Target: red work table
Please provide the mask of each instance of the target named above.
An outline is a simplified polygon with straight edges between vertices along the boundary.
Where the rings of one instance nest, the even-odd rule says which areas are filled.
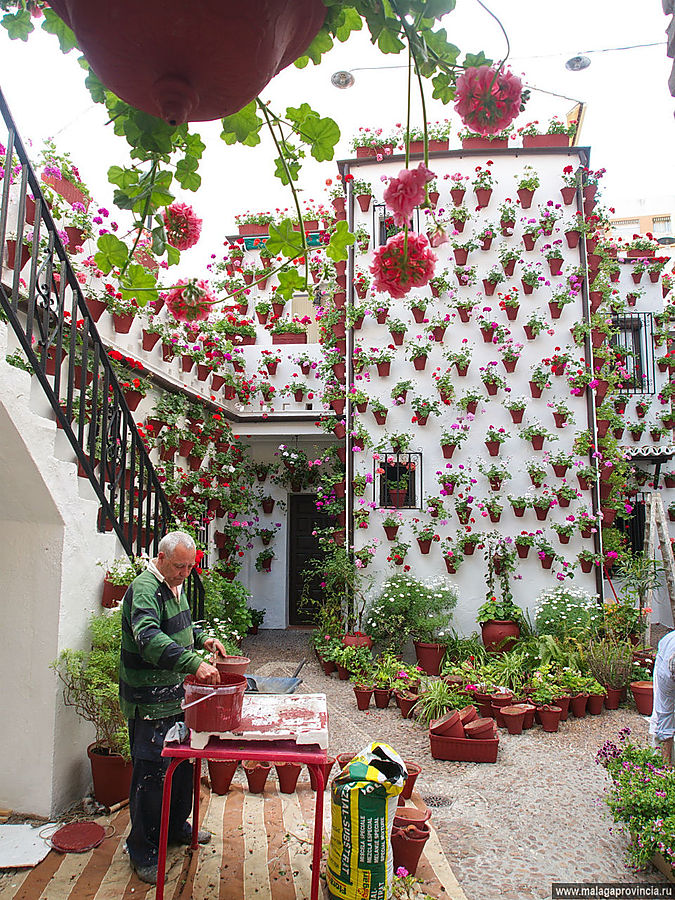
[[[320,739],[319,743],[301,743],[294,740],[271,739],[272,735],[268,730],[257,739],[244,740],[238,739],[235,733],[227,733],[221,739],[213,735],[204,748],[198,748],[190,744],[166,743],[161,756],[171,759],[164,780],[159,846],[156,900],[163,900],[164,891],[171,789],[174,770],[183,760],[198,760],[200,764],[194,766],[193,815],[193,831],[192,850],[198,849],[197,837],[199,817],[201,759],[220,761],[233,760],[267,760],[273,762],[290,762],[308,766],[316,780],[316,792],[310,900],[318,900],[320,866],[323,829],[324,772],[322,765],[326,762],[327,726],[327,717],[324,711],[321,716]],[[282,696],[299,700],[299,695],[267,695],[283,705]],[[285,733],[283,709],[278,709],[280,732]],[[252,730],[245,730],[246,737],[254,736]],[[244,716],[245,720],[248,695],[245,699]],[[323,707],[325,711],[325,697],[321,696]]]

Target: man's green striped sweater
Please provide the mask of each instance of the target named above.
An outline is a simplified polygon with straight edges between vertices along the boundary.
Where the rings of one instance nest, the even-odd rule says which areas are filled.
[[[127,718],[157,719],[181,714],[182,684],[186,674],[195,674],[202,660],[194,651],[194,647],[203,648],[205,636],[201,630],[193,625],[189,608],[183,591],[179,600],[167,585],[147,570],[135,578],[125,594],[122,606],[122,634],[120,668],[120,707]]]

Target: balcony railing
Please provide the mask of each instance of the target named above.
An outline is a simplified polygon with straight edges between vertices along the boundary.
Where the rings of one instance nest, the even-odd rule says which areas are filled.
[[[4,125],[0,138],[6,149],[0,183],[0,312],[9,323],[53,411],[57,424],[71,445],[80,473],[89,479],[100,504],[99,531],[113,530],[128,556],[156,553],[159,541],[173,523],[173,515],[89,310],[34,172],[3,95],[0,90],[0,112]],[[203,615],[203,588],[196,573],[187,587],[194,615]],[[13,266],[3,263],[7,237],[14,241]]]

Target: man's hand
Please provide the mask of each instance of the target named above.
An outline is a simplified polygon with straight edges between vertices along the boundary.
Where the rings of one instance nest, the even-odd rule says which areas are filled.
[[[228,655],[222,643],[218,639],[214,638],[209,638],[204,641],[204,647],[212,653],[222,655],[220,656],[224,657]]]
[[[206,662],[202,662],[194,675],[199,683],[208,684],[220,684],[220,676],[218,669]]]

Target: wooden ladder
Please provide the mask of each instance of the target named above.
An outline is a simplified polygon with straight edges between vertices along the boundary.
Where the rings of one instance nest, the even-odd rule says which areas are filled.
[[[656,539],[657,534],[664,567],[664,574],[673,616],[675,617],[675,562],[670,541],[668,523],[666,517],[661,494],[657,492],[651,492],[647,494],[645,508],[645,530],[643,552],[644,558],[654,558]],[[651,589],[646,598],[647,605],[651,606],[652,592]]]

